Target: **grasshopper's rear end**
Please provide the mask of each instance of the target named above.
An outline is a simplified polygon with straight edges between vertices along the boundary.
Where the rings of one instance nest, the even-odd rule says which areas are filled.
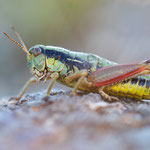
[[[104,90],[108,95],[124,98],[128,98],[140,100],[145,99],[150,99],[150,77],[146,76],[138,76],[138,77],[130,79],[129,80],[118,83],[111,86],[107,86]]]
[[[150,99],[150,77],[145,75],[150,74],[150,63],[148,59],[147,61],[146,61],[139,63],[128,64],[122,65],[118,65],[110,66],[103,68],[101,68],[90,74],[88,78],[92,83],[93,87],[97,87],[99,93],[105,98],[111,100],[111,96],[118,98],[122,97],[123,98],[128,98],[140,100],[145,99]]]

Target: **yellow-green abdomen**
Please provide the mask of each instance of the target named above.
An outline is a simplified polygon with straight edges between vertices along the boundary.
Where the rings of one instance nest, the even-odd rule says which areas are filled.
[[[121,82],[111,86],[109,86],[105,88],[105,92],[110,95],[120,97],[135,99],[141,100],[142,99],[150,99],[150,78],[145,76],[139,76],[139,77],[131,79],[127,81]]]

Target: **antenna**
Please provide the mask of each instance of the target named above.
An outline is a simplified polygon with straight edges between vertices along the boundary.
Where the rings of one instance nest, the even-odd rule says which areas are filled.
[[[14,27],[12,25],[11,28],[14,32],[16,35],[18,39],[21,43],[25,50],[26,49],[27,51],[27,48],[21,37]]]
[[[31,56],[31,55],[28,51],[25,45],[23,43],[23,46],[13,39],[7,34],[4,32],[3,33],[6,37],[17,45],[29,56]],[[24,43],[22,40],[19,34],[18,33],[19,36],[17,37],[21,39],[20,41],[22,41],[21,44],[23,42]],[[16,31],[16,33],[17,33],[17,32]]]

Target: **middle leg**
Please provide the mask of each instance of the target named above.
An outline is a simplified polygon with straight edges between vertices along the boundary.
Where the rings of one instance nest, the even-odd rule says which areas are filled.
[[[90,87],[91,85],[91,83],[86,80],[87,74],[88,76],[88,71],[86,70],[82,70],[78,72],[73,74],[66,77],[65,77],[64,81],[65,79],[66,84],[69,84],[76,80],[77,80],[77,81],[75,85],[73,91],[72,89],[72,94],[74,94],[75,95],[78,88],[82,85],[86,87]]]
[[[46,95],[47,97],[49,95],[53,85],[54,85],[55,81],[59,78],[59,74],[56,72],[52,73],[54,74],[51,74],[50,78],[51,76],[52,80],[47,90]]]

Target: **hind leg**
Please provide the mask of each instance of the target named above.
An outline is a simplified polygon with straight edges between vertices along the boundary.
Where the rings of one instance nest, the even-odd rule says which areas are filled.
[[[101,87],[100,89],[99,87],[98,93],[100,94],[104,101],[106,101],[110,103],[112,102],[116,102],[120,100],[116,97],[112,96],[110,96],[103,91],[103,89],[106,87]]]

